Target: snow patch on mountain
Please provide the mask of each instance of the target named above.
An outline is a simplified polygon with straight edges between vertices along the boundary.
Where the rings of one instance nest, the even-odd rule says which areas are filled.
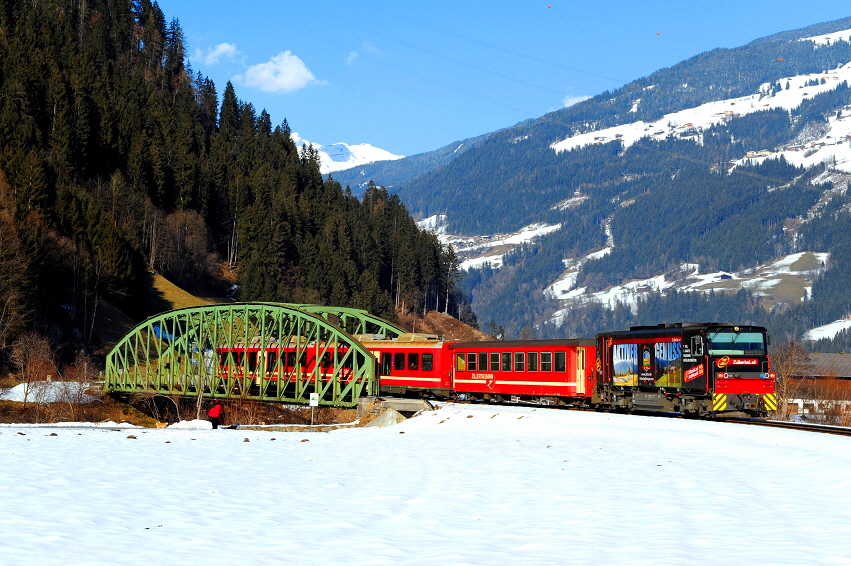
[[[838,333],[851,327],[851,318],[847,318],[832,322],[828,324],[814,328],[807,332],[804,336],[804,340],[818,340],[824,338],[833,339]]]
[[[851,82],[851,63],[825,72],[785,77],[775,82],[762,84],[757,93],[742,97],[715,101],[668,114],[652,122],[638,121],[575,135],[554,143],[550,147],[558,153],[611,142],[620,142],[623,150],[644,140],[662,141],[671,138],[691,141],[701,145],[703,132],[716,125],[724,123],[736,117],[756,112],[780,108],[789,111],[800,106],[803,101],[834,89],[845,81]],[[825,134],[806,144],[789,145],[781,154],[794,163],[807,166],[816,165],[826,160],[834,161],[837,169],[851,172],[851,108],[842,110],[839,117],[831,117]],[[780,154],[767,149],[743,157],[743,159],[766,158],[778,158]],[[772,94],[772,84],[783,84],[783,89]],[[639,99],[634,102],[633,112],[640,103]],[[806,84],[815,81],[820,84]]]
[[[493,268],[501,267],[505,253],[519,246],[533,241],[547,234],[557,231],[561,228],[561,224],[549,225],[542,223],[538,223],[527,226],[514,233],[496,234],[484,236],[469,236],[455,235],[447,233],[447,217],[443,215],[435,215],[416,222],[419,228],[434,233],[442,243],[451,245],[460,260],[460,269],[467,270],[474,268],[480,268],[487,263]]]
[[[292,132],[291,136],[295,144],[299,147],[307,145],[312,145],[314,149],[318,151],[320,159],[320,170],[323,175],[379,161],[403,159],[405,156],[392,154],[391,152],[378,148],[366,143],[350,145],[342,142],[325,146],[320,144],[312,143],[300,137],[298,133]]]
[[[544,290],[546,295],[561,302],[562,308],[553,314],[550,321],[560,326],[572,308],[582,304],[597,303],[612,309],[621,304],[636,310],[639,299],[656,292],[664,294],[671,290],[709,292],[733,292],[743,289],[749,290],[757,297],[767,297],[773,295],[781,285],[793,289],[792,294],[798,292],[801,301],[808,297],[811,284],[825,269],[830,254],[817,252],[799,252],[782,257],[774,262],[739,272],[718,271],[710,273],[700,273],[698,263],[684,263],[676,272],[625,282],[597,292],[588,292],[586,287],[576,287],[579,269],[584,262],[611,249],[605,248],[578,260],[564,260],[566,270],[559,279]]]
[[[811,41],[815,43],[814,48],[831,45],[839,41],[851,42],[851,29],[815,36],[800,39],[797,41]]]

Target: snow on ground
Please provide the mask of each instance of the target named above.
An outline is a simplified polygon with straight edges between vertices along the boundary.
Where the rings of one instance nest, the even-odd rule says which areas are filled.
[[[84,403],[88,403],[98,399],[85,393],[92,385],[88,383],[53,381],[37,381],[29,384],[22,383],[5,390],[0,390],[0,400],[22,402],[26,399],[33,402],[59,402],[78,401]]]
[[[225,564],[485,564],[703,565],[708,564],[848,564],[851,560],[851,492],[847,488],[851,458],[846,437],[709,422],[516,407],[450,405],[384,429],[342,429],[327,433],[286,433],[265,431],[154,429],[135,430],[0,428],[0,522],[3,564],[78,565]]]
[[[825,325],[814,328],[809,331],[804,335],[804,339],[809,340],[818,340],[824,338],[833,338],[840,332],[851,327],[851,319],[841,319]]]
[[[313,143],[313,148],[318,151],[320,160],[320,171],[323,175],[378,161],[403,159],[403,155],[396,155],[383,149],[375,147],[367,143],[351,145],[341,142],[325,146]],[[312,144],[300,137],[298,133],[292,132],[291,136],[295,144],[300,147]]]
[[[797,41],[811,41],[815,43],[814,47],[826,46],[834,43],[838,41],[844,41],[848,42],[851,41],[851,30],[840,31],[801,39]]]
[[[448,222],[446,214],[437,214],[416,222],[418,228],[438,235],[441,235],[446,233]]]
[[[734,117],[760,111],[780,108],[788,111],[799,106],[805,100],[834,89],[845,81],[851,82],[851,62],[835,69],[819,73],[786,77],[777,81],[783,88],[772,96],[770,82],[761,86],[760,92],[747,96],[710,102],[691,108],[668,114],[653,122],[638,121],[575,135],[555,143],[550,147],[557,152],[575,150],[589,145],[621,141],[623,150],[645,138],[657,141],[672,138],[689,140],[701,144],[703,132],[715,125],[728,121]],[[835,168],[845,171],[851,171],[851,147],[846,136],[851,135],[851,111],[844,111],[839,119],[834,116],[829,121],[830,130],[820,139],[796,146],[766,156],[741,159],[775,159],[782,155],[794,164],[809,166],[816,165],[829,158],[836,158]],[[812,80],[820,81],[817,85],[805,85]],[[632,112],[638,109],[639,99],[634,104]],[[788,82],[789,89],[784,88]]]

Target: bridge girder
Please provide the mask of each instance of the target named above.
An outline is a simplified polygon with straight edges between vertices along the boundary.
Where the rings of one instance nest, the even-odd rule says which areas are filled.
[[[365,310],[348,307],[329,306],[310,304],[288,304],[292,306],[308,312],[314,313],[331,322],[353,335],[360,334],[382,334],[392,338],[397,337],[409,331],[393,323],[373,315]]]

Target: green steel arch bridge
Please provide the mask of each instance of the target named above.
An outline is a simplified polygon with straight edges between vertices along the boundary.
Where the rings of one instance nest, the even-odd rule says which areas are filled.
[[[381,334],[395,338],[407,331],[398,326],[362,310],[343,307],[273,303],[230,303],[172,310],[149,318],[135,327],[117,343],[107,356],[104,377],[104,390],[115,393],[245,399],[308,404],[311,393],[318,393],[320,406],[355,406],[360,396],[378,394],[378,381],[374,357],[354,336],[358,334]],[[308,357],[313,360],[328,359],[327,367],[302,365]],[[280,347],[295,351],[289,360],[278,354]]]

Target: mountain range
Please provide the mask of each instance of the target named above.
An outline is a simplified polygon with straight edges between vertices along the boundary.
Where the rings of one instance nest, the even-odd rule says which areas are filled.
[[[370,179],[398,194],[412,213],[440,231],[441,239],[452,242],[468,270],[464,284],[480,320],[505,328],[509,335],[563,336],[602,330],[609,325],[660,323],[671,318],[743,320],[768,325],[776,335],[799,341],[810,330],[851,314],[851,292],[838,282],[851,272],[851,239],[846,235],[851,219],[851,199],[847,193],[851,166],[851,17],[763,37],[739,48],[711,50],[564,109],[428,153],[334,172],[334,178],[356,190]],[[784,276],[757,284],[754,279],[780,264],[801,268],[782,270]],[[824,348],[844,348],[847,332],[838,332]]]

